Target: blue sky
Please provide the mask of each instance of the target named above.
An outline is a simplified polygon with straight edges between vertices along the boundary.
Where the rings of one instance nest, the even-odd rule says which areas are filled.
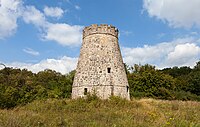
[[[58,71],[64,74],[74,69],[75,69],[80,49],[81,43],[82,29],[86,26],[93,24],[112,24],[120,30],[119,41],[124,62],[129,65],[138,64],[151,64],[159,68],[178,66],[189,66],[193,67],[200,57],[200,1],[198,0],[175,0],[44,0],[40,1],[32,0],[0,0],[0,63],[4,63],[7,66],[22,68],[26,68],[35,72],[43,70],[47,68]]]

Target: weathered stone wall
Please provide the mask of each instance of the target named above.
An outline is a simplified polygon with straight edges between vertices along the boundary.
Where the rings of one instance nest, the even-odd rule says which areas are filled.
[[[87,92],[93,93],[95,92],[100,98],[105,99],[109,98],[110,95],[120,96],[123,98],[130,99],[128,87],[128,83],[122,58],[120,50],[118,43],[118,31],[115,27],[106,25],[93,25],[86,27],[83,31],[83,40],[77,67],[73,85],[72,92],[72,98],[76,98],[85,96],[84,93],[85,89],[87,89]]]

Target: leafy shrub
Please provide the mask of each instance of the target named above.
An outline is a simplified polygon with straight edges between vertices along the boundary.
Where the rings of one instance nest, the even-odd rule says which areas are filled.
[[[191,92],[181,91],[173,91],[174,97],[174,99],[179,100],[185,100],[183,101],[191,100],[196,101],[194,100],[199,101],[200,101],[200,96],[198,96],[195,94],[189,93]]]

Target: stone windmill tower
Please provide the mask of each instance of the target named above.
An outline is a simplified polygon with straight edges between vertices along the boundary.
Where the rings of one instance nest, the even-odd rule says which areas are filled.
[[[118,42],[118,29],[113,26],[109,25],[98,25],[94,24],[84,28],[83,33],[83,40],[77,67],[75,76],[72,88],[72,98],[84,97],[88,93],[95,94],[102,99],[108,99],[112,95],[121,97],[129,100],[130,98],[129,91],[129,87],[122,58]]]

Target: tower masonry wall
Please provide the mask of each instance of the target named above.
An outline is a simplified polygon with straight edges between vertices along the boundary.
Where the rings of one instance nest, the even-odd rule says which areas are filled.
[[[114,36],[118,38],[118,29],[111,25],[103,24],[100,25],[94,24],[90,26],[84,28],[83,33],[83,38],[84,38],[89,35],[96,34],[108,34]]]
[[[93,25],[86,27],[83,31],[83,40],[77,67],[75,76],[72,88],[72,98],[84,97],[88,93],[94,93],[98,96],[103,99],[108,99],[111,95],[118,96],[123,98],[130,99],[129,92],[129,87],[122,58],[118,42],[118,31],[115,27],[108,25]]]

